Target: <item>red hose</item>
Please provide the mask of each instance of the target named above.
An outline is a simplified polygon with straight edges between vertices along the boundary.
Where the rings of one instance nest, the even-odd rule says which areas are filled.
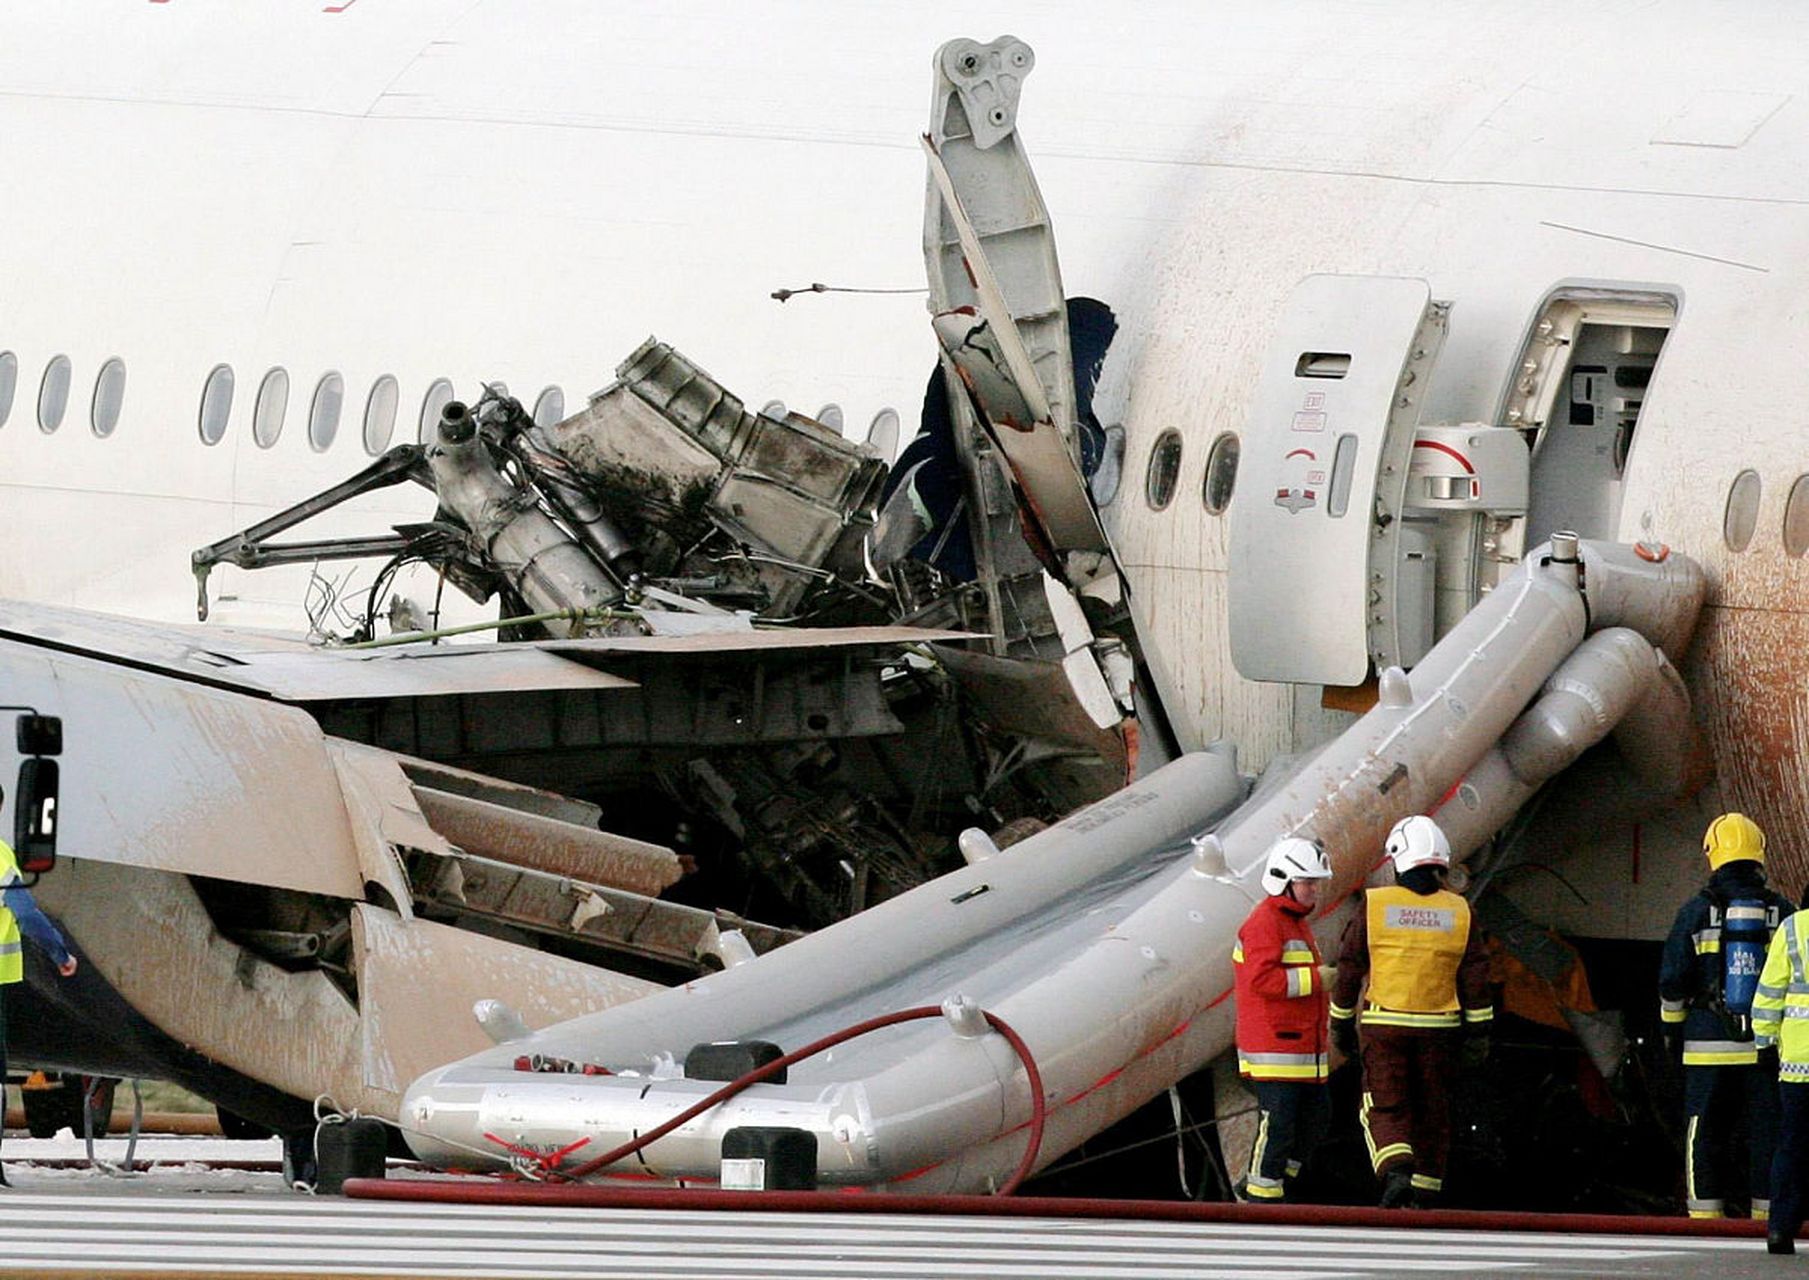
[[[344,1190],[348,1197],[394,1201],[641,1210],[855,1214],[909,1214],[1261,1224],[1271,1226],[1538,1232],[1715,1238],[1763,1238],[1768,1224],[1745,1219],[1702,1220],[1679,1217],[1471,1210],[1383,1210],[1374,1207],[1026,1197],[1005,1198],[964,1195],[841,1194],[819,1191],[739,1191],[605,1187],[595,1184],[563,1187],[473,1179],[347,1179]]]
[[[575,1182],[636,1153],[692,1119],[793,1064],[872,1031],[910,1021],[945,1016],[939,1006],[920,1006],[873,1017],[820,1039],[740,1076],[660,1125],[610,1151],[567,1170],[548,1170],[551,1176]],[[1046,1118],[1043,1082],[1031,1051],[1018,1033],[995,1014],[981,1011],[988,1024],[1009,1043],[1024,1067],[1030,1090],[1032,1113],[1029,1125],[1029,1142],[1015,1172],[995,1194],[1006,1197],[1014,1193],[1033,1169],[1040,1150]]]

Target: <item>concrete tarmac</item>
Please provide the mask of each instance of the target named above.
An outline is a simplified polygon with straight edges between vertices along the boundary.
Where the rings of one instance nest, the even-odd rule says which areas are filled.
[[[1753,1278],[1809,1273],[1809,1258],[1772,1258],[1758,1240],[1372,1227],[1307,1227],[1259,1222],[1215,1223],[877,1214],[757,1213],[408,1203],[316,1197],[288,1190],[277,1173],[210,1168],[203,1162],[229,1152],[236,1160],[270,1158],[266,1145],[163,1138],[142,1144],[138,1156],[162,1162],[145,1174],[30,1164],[22,1141],[4,1144],[13,1191],[0,1193],[7,1220],[0,1275],[35,1277],[159,1276],[188,1278],[337,1276],[541,1280],[611,1277],[684,1278],[753,1277],[1088,1277],[1148,1280],[1328,1280],[1387,1276]],[[67,1159],[67,1139],[31,1155]]]

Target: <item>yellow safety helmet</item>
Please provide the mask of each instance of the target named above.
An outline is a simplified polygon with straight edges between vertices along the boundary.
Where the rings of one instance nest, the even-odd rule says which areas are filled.
[[[1730,812],[1719,816],[1710,823],[1704,835],[1703,850],[1713,870],[1733,861],[1748,860],[1764,863],[1765,854],[1765,835],[1758,825],[1742,813]]]

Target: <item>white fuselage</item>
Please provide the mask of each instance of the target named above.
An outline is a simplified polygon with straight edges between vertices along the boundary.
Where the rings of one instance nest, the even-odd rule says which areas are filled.
[[[18,388],[0,433],[0,594],[178,621],[194,607],[187,553],[359,469],[367,396],[385,374],[397,379],[396,441],[413,438],[430,384],[445,377],[464,398],[498,379],[529,404],[549,385],[575,407],[649,331],[676,344],[751,403],[841,404],[852,434],[888,406],[911,428],[935,351],[919,297],[894,293],[767,296],[806,283],[894,290],[921,282],[922,131],[931,52],[948,37],[1016,34],[1037,50],[1019,121],[1059,235],[1067,293],[1102,297],[1123,321],[1097,408],[1128,429],[1125,483],[1105,517],[1126,568],[1160,693],[1185,747],[1230,738],[1250,765],[1316,744],[1345,722],[1308,687],[1241,680],[1227,646],[1227,521],[1201,504],[1207,445],[1244,428],[1264,355],[1289,292],[1313,272],[1420,277],[1454,309],[1426,420],[1495,422],[1536,309],[1565,282],[1667,289],[1679,302],[1621,484],[1616,538],[1663,540],[1703,563],[1710,601],[1686,674],[1716,751],[1722,797],[1758,815],[1786,852],[1809,844],[1809,794],[1794,756],[1805,739],[1803,561],[1784,549],[1785,500],[1804,469],[1809,209],[1809,89],[1786,6],[1341,5],[915,6],[533,3],[366,0],[221,8],[192,0],[98,6],[23,0],[0,20],[0,350],[16,355]],[[219,571],[215,617],[230,623],[301,627],[307,573]],[[322,532],[366,532],[431,513],[426,494],[398,489],[335,513]],[[1176,497],[1156,512],[1143,493],[1152,445],[1171,426],[1184,437]],[[1568,921],[1590,933],[1648,932],[1669,891],[1644,906],[1596,904]],[[1722,537],[1731,484],[1748,467],[1760,481],[1755,534],[1738,553]],[[220,443],[200,439],[201,392],[216,365],[231,366],[237,389]],[[257,389],[272,368],[287,371],[286,423],[269,448],[252,439]],[[95,380],[111,357],[126,366],[120,421],[105,439],[90,428]],[[336,439],[319,449],[308,438],[315,388],[331,373],[345,385]],[[39,387],[56,356],[70,359],[68,409],[57,431],[39,429]],[[1645,848],[1688,849],[1700,825],[1695,811],[1661,817]],[[1578,839],[1619,848],[1620,829]]]

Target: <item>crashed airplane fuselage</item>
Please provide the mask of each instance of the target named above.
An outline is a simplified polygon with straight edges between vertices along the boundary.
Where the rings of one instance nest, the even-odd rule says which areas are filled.
[[[1477,826],[1479,897],[1590,939],[1650,939],[1693,877],[1701,804],[1746,807],[1782,838],[1781,879],[1795,889],[1808,810],[1794,784],[1803,529],[1793,366],[1772,356],[1798,330],[1795,75],[1741,28],[1661,4],[1630,25],[1569,11],[1542,25],[1409,5],[1340,18],[1353,38],[1230,11],[1153,49],[1141,30],[1029,30],[1046,64],[1116,49],[1130,83],[1097,82],[1049,113],[1045,204],[1016,127],[1029,45],[962,42],[939,53],[922,189],[932,328],[900,321],[937,365],[920,435],[895,468],[784,406],[753,414],[723,387],[765,392],[823,350],[854,369],[895,327],[845,312],[776,365],[750,357],[803,326],[800,298],[763,327],[724,290],[801,219],[845,213],[874,246],[891,208],[850,169],[800,203],[769,200],[741,215],[756,242],[714,244],[686,307],[717,306],[699,339],[670,320],[674,256],[589,225],[606,196],[543,212],[559,235],[520,234],[520,205],[474,199],[464,216],[494,233],[461,261],[608,265],[613,352],[654,328],[724,375],[721,383],[661,342],[640,347],[578,413],[526,413],[503,390],[421,416],[421,437],[346,486],[320,393],[280,449],[279,337],[330,329],[366,342],[431,325],[341,303],[379,278],[446,325],[449,358],[487,375],[475,335],[520,334],[595,379],[596,297],[526,320],[515,282],[454,281],[445,244],[347,197],[272,240],[273,282],[223,308],[266,377],[236,410],[246,441],[182,464],[247,510],[230,518],[137,493],[97,402],[81,465],[125,515],[114,566],[63,545],[55,360],[38,391],[39,430],[0,433],[17,526],[0,577],[12,594],[172,616],[172,556],[242,522],[247,534],[203,550],[217,621],[183,632],[22,605],[6,621],[3,656],[23,702],[67,704],[65,863],[40,886],[92,960],[77,991],[32,982],[47,1011],[32,1054],[175,1074],[288,1124],[316,1088],[384,1110],[422,1064],[520,1030],[467,1017],[472,991],[447,982],[432,1020],[394,1012],[451,953],[475,962],[531,1026],[728,963],[747,985],[786,930],[896,901],[957,861],[955,831],[1056,819],[1172,755],[1228,740],[1267,787],[1369,717],[1431,697],[1420,671],[1476,610],[1549,569],[1524,555],[1571,529],[1604,556],[1704,574],[1698,639],[1649,613],[1581,655],[1593,704],[1620,708],[1612,744],[1570,762],[1532,729],[1479,739],[1448,795],[1391,780],[1384,794]],[[481,6],[403,76],[372,53],[373,96],[319,152],[346,157],[347,190],[420,193],[449,154],[388,114],[421,102],[462,130],[612,117],[526,103],[470,51],[530,49]],[[404,589],[332,596],[315,620],[356,645],[438,627],[437,587],[500,603],[506,643],[312,651],[231,630],[255,610],[258,563],[319,564],[329,546],[396,559]],[[695,211],[739,161],[705,129],[637,151]],[[155,298],[135,249],[147,220],[125,201],[91,199],[120,229],[93,237],[82,257]],[[23,95],[79,138],[163,154],[80,95]],[[1160,1087],[1161,1073],[1211,1055],[1196,1039],[1094,1104],[1047,1156]],[[86,67],[49,24],[0,51],[0,66]],[[169,422],[187,414],[216,356],[166,391],[130,350],[134,379]],[[221,90],[206,124],[224,146],[269,115]],[[768,144],[822,111],[821,90],[784,83]],[[1086,273],[1072,298],[1054,259],[1050,204]],[[1677,801],[1701,779],[1690,722],[1704,730],[1720,790]],[[1124,1037],[1174,1030],[1185,1011],[1175,994]],[[374,455],[390,443],[383,417],[375,379],[362,439]],[[317,514],[329,532],[298,550],[273,536]],[[822,57],[826,73],[880,84],[887,73]],[[1536,661],[1493,696],[1533,701]],[[595,154],[547,147],[564,171],[598,171]],[[688,98],[700,120],[756,108]],[[558,42],[605,19],[560,14]],[[25,275],[23,295],[53,294],[61,279]],[[1307,799],[1277,821],[1319,829]],[[391,500],[429,486],[440,509]],[[1501,838],[1490,824],[1538,792]],[[773,196],[756,159],[741,185]],[[647,1045],[607,1040],[628,1066]],[[1691,587],[1656,593],[1685,613]]]

